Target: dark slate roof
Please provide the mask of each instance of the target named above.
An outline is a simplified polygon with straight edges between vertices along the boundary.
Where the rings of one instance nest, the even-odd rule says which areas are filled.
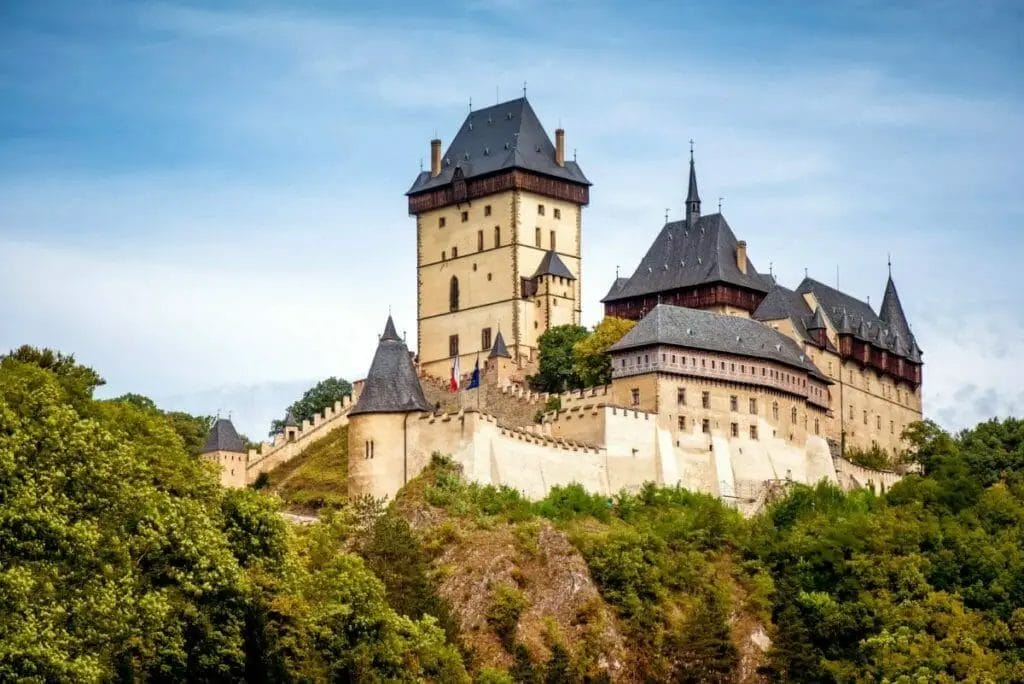
[[[496,336],[489,355],[489,358],[494,358],[498,357],[511,358],[511,356],[507,349],[503,336],[499,329]]]
[[[719,314],[690,308],[659,304],[639,322],[621,340],[608,349],[612,353],[659,344],[664,344],[771,360],[808,372],[820,380],[830,382],[804,353],[799,344],[791,338],[756,320]]]
[[[691,149],[689,176],[688,194],[686,200],[686,204],[695,203],[700,203],[700,199],[698,191],[693,154]]]
[[[761,292],[769,292],[770,281],[758,273],[748,257],[747,274],[741,273],[736,263],[737,239],[723,216],[717,213],[700,217],[692,227],[688,227],[685,220],[666,223],[628,282],[614,295],[601,301],[609,301],[717,282],[723,282]]]
[[[888,326],[890,330],[897,334],[904,340],[909,340],[913,338],[909,325],[905,315],[894,283],[890,274],[888,279],[879,313],[880,319]]]
[[[445,185],[451,182],[455,169],[460,167],[466,179],[482,176],[513,168],[523,169],[581,184],[591,185],[575,161],[565,161],[562,167],[555,162],[555,148],[527,99],[524,97],[470,112],[442,159],[441,173],[436,177],[431,177],[429,170],[420,173],[407,194],[413,194]]]
[[[811,278],[805,278],[797,288],[797,293],[814,293],[824,315],[839,332],[853,334],[855,338],[869,342],[881,348],[887,349],[917,363],[921,362],[921,352],[907,325],[906,331],[901,331],[877,315],[869,304]],[[890,300],[888,316],[895,316],[894,305]],[[883,309],[887,305],[883,299]],[[902,306],[899,311],[902,318]],[[892,290],[895,296],[895,286]],[[906,323],[905,316],[902,323]]]
[[[629,278],[623,277],[616,277],[605,297],[601,300],[602,302],[613,299],[621,289],[629,280]]]
[[[807,330],[826,329],[826,325],[822,315],[820,306],[815,309],[814,313],[806,325]]]
[[[387,413],[421,411],[428,411],[432,408],[426,400],[406,345],[398,336],[393,321],[389,315],[384,332],[381,337],[358,401],[349,412],[349,416],[367,413]]]
[[[552,275],[573,280],[576,279],[555,251],[551,250],[546,252],[533,276],[534,278],[545,275]]]
[[[288,409],[283,423],[285,427],[298,427],[299,424],[294,414],[291,409]]]
[[[819,310],[812,312],[802,295],[780,285],[774,284],[752,315],[755,320],[762,321],[770,321],[786,319],[791,321],[795,330],[802,340],[816,344],[817,340],[808,332],[815,326],[824,328],[824,320],[821,319]],[[827,340],[827,348],[835,352],[835,346]]]
[[[247,451],[243,442],[232,423],[229,419],[218,418],[214,423],[209,432],[200,453],[207,453],[217,451],[224,451],[240,453],[246,453]]]

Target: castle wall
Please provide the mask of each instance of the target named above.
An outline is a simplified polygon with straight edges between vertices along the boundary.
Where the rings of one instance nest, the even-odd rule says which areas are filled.
[[[243,453],[224,451],[216,451],[202,454],[202,458],[217,464],[220,468],[220,484],[225,487],[234,488],[241,488],[246,486],[247,482],[246,471],[247,455]]]
[[[299,429],[290,429],[284,434],[274,435],[273,441],[262,443],[258,449],[250,450],[247,455],[245,480],[241,486],[253,482],[260,473],[268,472],[296,457],[312,444],[335,430],[348,424],[348,412],[358,398],[358,393],[354,387],[355,398],[347,396],[314,416],[311,420],[304,420]]]
[[[889,489],[902,478],[902,474],[892,471],[885,471],[869,469],[852,463],[844,458],[836,457],[834,461],[839,484],[846,490],[865,487],[872,488],[881,493]]]

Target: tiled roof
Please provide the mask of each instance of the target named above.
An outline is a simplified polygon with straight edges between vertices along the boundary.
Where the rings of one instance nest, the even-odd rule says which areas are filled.
[[[500,330],[497,333],[488,358],[494,358],[498,357],[511,358],[511,356],[507,349],[503,336]]]
[[[442,158],[441,174],[432,178],[429,171],[420,172],[407,194],[413,194],[445,185],[451,182],[455,169],[460,167],[466,180],[514,168],[522,169],[580,184],[591,185],[577,163],[567,160],[562,167],[555,161],[555,148],[527,99],[524,97],[470,112]]]
[[[666,223],[634,273],[615,295],[606,296],[603,301],[611,301],[711,283],[721,282],[768,293],[770,282],[758,272],[748,257],[746,273],[742,273],[736,263],[737,240],[722,214],[712,214],[700,217],[694,225],[688,226],[685,220]]]
[[[799,344],[791,338],[758,321],[735,316],[723,315],[696,309],[659,304],[608,350],[613,353],[659,344],[664,344],[775,361],[804,371],[826,382],[830,382],[804,353]]]
[[[288,409],[285,416],[283,424],[286,427],[298,427],[299,424],[294,414],[291,409]]]
[[[605,297],[600,300],[603,302],[614,299],[623,286],[629,281],[629,278],[623,277],[616,277]]]
[[[817,343],[816,339],[809,333],[813,326],[822,327],[824,323],[819,310],[812,311],[804,299],[799,293],[779,285],[775,283],[752,315],[755,320],[762,321],[790,320],[797,334],[806,342]],[[830,341],[826,340],[826,348],[832,351],[836,350],[834,346]]]
[[[209,432],[200,453],[207,453],[217,451],[224,451],[242,453],[247,451],[243,442],[232,423],[229,419],[218,418],[214,423]]]
[[[563,278],[574,280],[575,278],[555,251],[550,250],[546,252],[533,276],[534,278],[545,275],[552,275]]]
[[[358,401],[349,413],[350,416],[367,413],[387,413],[421,411],[428,411],[432,409],[426,400],[406,345],[398,336],[391,316],[389,316],[383,333],[381,337]]]

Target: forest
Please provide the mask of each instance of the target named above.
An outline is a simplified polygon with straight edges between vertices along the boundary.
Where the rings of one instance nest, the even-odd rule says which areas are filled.
[[[908,453],[923,469],[885,492],[844,492],[829,484],[790,488],[756,517],[746,518],[713,497],[653,486],[609,499],[588,494],[577,486],[556,488],[542,501],[531,502],[509,489],[469,485],[443,454],[392,502],[335,499],[315,510],[320,522],[299,527],[280,515],[288,503],[272,489],[221,489],[210,464],[197,456],[205,419],[163,411],[142,396],[95,399],[101,376],[66,354],[24,347],[0,358],[0,622],[0,681],[507,682],[658,681],[697,682],[1003,682],[1024,681],[1024,420],[996,418],[954,435],[927,421],[907,429]]]

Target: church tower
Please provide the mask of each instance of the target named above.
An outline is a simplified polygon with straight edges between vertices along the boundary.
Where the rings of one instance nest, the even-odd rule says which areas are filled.
[[[440,139],[431,141],[430,170],[421,172],[407,194],[410,214],[417,218],[417,318],[418,352],[421,369],[434,377],[447,378],[456,355],[463,370],[473,368],[477,354],[488,355],[499,327],[503,330],[511,360],[520,368],[528,368],[537,358],[537,339],[549,326],[580,322],[580,253],[582,208],[589,203],[589,182],[575,161],[566,161],[564,130],[557,129],[553,145],[526,97],[470,112],[444,155]]]

